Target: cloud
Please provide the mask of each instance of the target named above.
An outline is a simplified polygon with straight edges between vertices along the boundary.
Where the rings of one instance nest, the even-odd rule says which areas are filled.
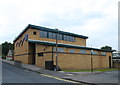
[[[118,0],[1,0],[0,3],[0,11],[1,9],[0,18],[0,43],[4,42],[6,40],[12,42],[15,37],[29,24],[39,25],[47,27],[55,28],[59,28],[60,30],[67,31],[83,35],[86,35],[90,37],[87,41],[88,44],[86,45],[90,46],[92,44],[91,43],[96,47],[100,47],[101,45],[105,45],[107,44],[112,46],[117,49],[117,29],[118,7],[117,9]],[[112,42],[114,41],[110,38],[112,38],[116,41]],[[96,42],[93,41],[97,40],[96,41]],[[106,41],[108,40],[109,42]]]

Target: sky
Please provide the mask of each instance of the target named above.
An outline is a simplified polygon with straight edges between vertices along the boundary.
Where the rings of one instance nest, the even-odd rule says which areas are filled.
[[[118,50],[118,4],[119,0],[0,0],[0,44],[6,41],[13,43],[13,41],[24,28],[29,24],[31,24],[46,27],[54,29],[57,28],[62,31],[65,31],[82,35],[90,37],[87,40],[87,47],[91,47],[100,48],[103,46],[110,46],[114,49]]]

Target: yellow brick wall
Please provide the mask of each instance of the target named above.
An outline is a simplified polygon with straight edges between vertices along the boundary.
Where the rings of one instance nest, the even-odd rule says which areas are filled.
[[[65,54],[59,53],[58,58],[58,65],[59,65],[61,69],[72,69],[70,70],[75,69],[91,69],[91,55],[87,55],[73,54]],[[109,68],[108,59],[106,56],[97,56],[93,55],[92,57],[93,61],[92,64],[93,62],[93,67],[94,69],[99,68]],[[54,61],[56,61],[56,59],[54,56]],[[56,62],[53,63],[56,64]],[[55,54],[54,55],[55,57]]]
[[[14,60],[22,61],[22,63],[29,64],[28,59],[28,55],[24,55],[20,56],[14,56]]]
[[[14,60],[18,60],[23,62],[21,63],[25,63],[28,64],[29,63],[28,60],[28,54],[27,56],[28,52],[28,46],[29,48],[28,44],[28,41],[24,41],[23,44],[23,46],[17,47],[16,48],[16,44],[20,42],[20,40],[22,40],[24,38],[25,34],[29,34],[29,31],[26,31],[21,37],[14,42]],[[27,55],[22,55],[20,54],[25,54]],[[15,56],[17,55],[21,55],[21,56]]]
[[[75,53],[79,53],[82,49],[68,48],[64,48],[64,51],[67,52],[67,53],[58,53],[58,64],[60,68],[65,70],[66,69],[91,69],[91,60],[90,50],[85,51],[90,55],[78,54],[70,54],[68,53],[69,51],[70,49],[74,49],[75,51]],[[107,52],[107,55],[105,56],[100,55],[101,51],[95,51],[98,52],[99,55],[92,55],[93,62],[92,63],[93,63],[93,67],[94,69],[101,68],[109,68],[109,55],[111,55],[111,53]],[[52,53],[44,53],[44,56],[40,57],[39,58],[36,54],[37,59],[36,57],[36,65],[41,67],[45,67],[45,61],[51,61],[52,59]],[[47,46],[47,49],[44,51],[44,48],[46,48],[46,46],[37,44],[37,52],[42,52],[52,51],[52,46]],[[54,62],[54,65],[56,65],[56,53],[54,53],[54,60],[53,58]],[[62,48],[61,46],[60,48]]]
[[[52,53],[44,53],[43,55],[45,56],[39,56],[36,54],[36,65],[41,67],[45,67],[45,61],[51,61],[52,59]],[[52,46],[43,45],[37,44],[36,47],[36,53],[42,52],[45,52],[52,51]]]

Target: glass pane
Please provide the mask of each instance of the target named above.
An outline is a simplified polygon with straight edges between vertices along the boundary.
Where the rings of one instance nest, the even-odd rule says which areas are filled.
[[[62,40],[62,34],[59,34],[58,37],[59,40]]]
[[[86,50],[80,50],[80,53],[86,54]]]
[[[64,48],[57,48],[57,51],[60,52],[64,52]],[[54,46],[53,51],[56,52],[56,47],[55,48]]]
[[[52,38],[55,39],[56,39],[56,33],[53,33]]]
[[[72,49],[71,48],[70,53],[74,53],[74,50]]]
[[[97,52],[93,51],[92,54],[99,54]]]
[[[67,37],[68,36],[64,35],[64,40],[67,41]]]
[[[70,41],[70,36],[67,36],[67,41]]]
[[[47,32],[45,31],[40,31],[40,37],[47,38]]]
[[[102,52],[101,55],[106,55],[106,53],[104,52]]]
[[[53,34],[50,32],[49,31],[49,36],[48,37],[52,39],[53,37],[52,38]]]

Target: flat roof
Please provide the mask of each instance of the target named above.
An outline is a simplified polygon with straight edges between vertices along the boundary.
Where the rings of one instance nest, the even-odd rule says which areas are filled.
[[[114,52],[111,50],[107,50],[94,48],[86,47],[82,47],[84,46],[70,44],[58,43],[58,44],[59,47],[63,47],[76,48],[90,50],[95,50],[109,52]],[[55,46],[57,44],[54,42],[50,42],[46,41],[36,40],[28,39],[28,42],[32,43],[36,43],[50,45]]]
[[[81,38],[85,39],[89,38],[86,36],[80,35],[68,32],[62,31],[61,30],[57,31],[56,29],[53,29],[45,27],[33,25],[29,24],[17,37],[12,41],[15,42],[25,31],[29,28],[40,30],[45,31],[57,33],[58,32],[61,34],[72,36]]]

